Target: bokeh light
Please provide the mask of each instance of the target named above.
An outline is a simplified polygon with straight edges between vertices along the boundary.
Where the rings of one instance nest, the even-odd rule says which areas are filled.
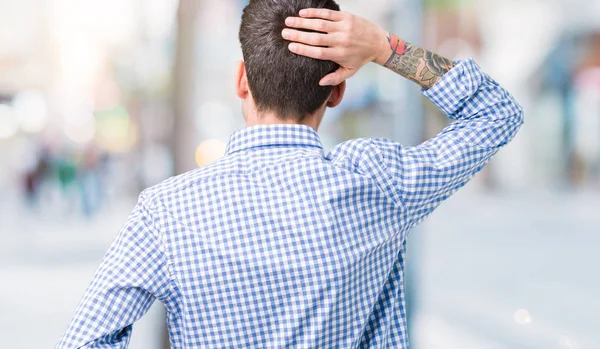
[[[211,139],[203,142],[199,145],[196,151],[195,156],[197,165],[200,167],[210,164],[216,161],[222,157],[225,153],[226,149],[226,145],[223,141],[215,139]]]
[[[130,149],[137,142],[138,136],[138,127],[130,121],[129,115],[126,109],[122,106],[117,106],[113,108],[95,113],[97,125],[97,132],[96,143],[102,148],[112,152],[124,152]]]
[[[532,322],[532,318],[528,310],[524,309],[518,309],[515,313],[514,318],[516,323],[520,325],[526,325],[531,323]]]

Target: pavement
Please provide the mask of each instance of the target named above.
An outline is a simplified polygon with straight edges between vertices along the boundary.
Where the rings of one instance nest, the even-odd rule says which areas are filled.
[[[15,204],[15,200],[0,201],[0,307],[0,335],[2,348],[53,348],[66,329],[76,307],[93,276],[104,254],[135,204],[135,198],[125,198],[112,202],[93,218],[83,218],[74,208],[64,203],[48,205],[39,210],[33,211],[20,204]],[[162,349],[164,308],[157,302],[142,320],[135,325],[129,349]]]
[[[411,234],[409,242],[408,279],[412,286],[409,298],[413,317],[410,325],[414,349],[450,348],[510,348],[571,349],[600,348],[598,332],[600,325],[600,279],[596,268],[600,265],[600,195],[593,193],[482,194],[467,190],[459,193],[444,204]],[[84,219],[64,206],[33,212],[12,200],[0,201],[0,337],[5,348],[51,348],[66,328],[74,310],[107,248],[136,202],[133,197],[114,201],[94,218]],[[156,305],[135,327],[130,349],[160,349],[164,313],[160,305]]]
[[[600,348],[600,297],[600,280],[597,268],[600,264],[600,200],[598,192],[577,193],[547,193],[491,195],[475,195],[467,190],[459,193],[441,206],[410,238],[408,256],[410,279],[416,287],[410,296],[414,298],[413,340],[414,348],[520,348],[561,349]]]

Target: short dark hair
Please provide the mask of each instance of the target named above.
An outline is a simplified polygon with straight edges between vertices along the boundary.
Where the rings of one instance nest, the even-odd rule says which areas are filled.
[[[290,16],[298,16],[300,10],[307,8],[324,8],[339,11],[339,5],[333,0],[250,0],[249,4],[244,9],[239,34],[240,41],[246,68],[249,86],[259,112],[270,111],[283,120],[291,119],[298,121],[315,112],[324,104],[331,94],[333,87],[329,86],[324,87],[319,85],[319,81],[328,74],[338,69],[339,65],[331,61],[318,60],[294,54],[288,50],[289,41],[282,38],[281,33],[285,27],[285,19]]]

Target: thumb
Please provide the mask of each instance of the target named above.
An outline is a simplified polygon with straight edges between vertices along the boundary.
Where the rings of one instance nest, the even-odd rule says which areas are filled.
[[[339,69],[334,72],[330,74],[329,74],[322,79],[321,80],[319,84],[322,86],[335,86],[341,83],[349,78],[355,73],[350,70],[342,67],[339,68]]]

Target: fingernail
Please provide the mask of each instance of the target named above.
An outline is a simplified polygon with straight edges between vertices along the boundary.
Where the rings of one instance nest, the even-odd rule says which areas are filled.
[[[330,82],[329,80],[324,80],[320,82],[320,85],[323,86],[327,86],[331,83]]]
[[[299,14],[300,16],[304,16],[307,15],[307,10],[304,10],[304,9],[300,11]]]
[[[288,29],[284,29],[282,32],[282,36],[284,39],[288,39],[289,37],[290,32],[289,31]]]
[[[294,18],[292,17],[288,17],[287,19],[286,17],[285,24],[289,26],[290,26],[294,24]]]
[[[294,43],[290,43],[288,47],[290,51],[296,51],[298,47],[298,45]]]

